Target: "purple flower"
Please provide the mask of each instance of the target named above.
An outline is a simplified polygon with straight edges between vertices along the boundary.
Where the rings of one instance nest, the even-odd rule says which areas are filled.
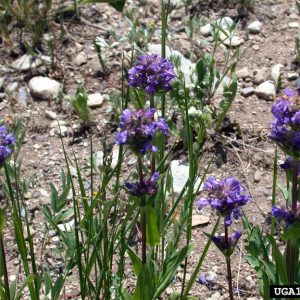
[[[171,81],[175,78],[174,67],[170,61],[166,59],[162,58],[155,54],[149,55],[142,55],[138,57],[135,66],[129,70],[129,85],[133,87],[138,87],[144,89],[147,94],[152,95],[158,92],[163,91],[171,91],[172,87]]]
[[[286,226],[292,225],[298,218],[297,217],[297,216],[288,210],[283,208],[275,207],[277,206],[272,206],[272,215],[279,221],[283,220],[284,222],[285,220]]]
[[[280,166],[282,169],[288,171],[286,170],[291,170],[293,167],[294,158],[292,157],[288,157],[284,162],[280,164]],[[298,175],[300,175],[300,163],[298,166]]]
[[[210,176],[207,180],[204,185],[204,189],[208,194],[207,198],[201,199],[196,199],[196,205],[198,206],[198,210],[202,210],[205,206],[210,205],[212,209],[217,211],[221,215],[225,218],[225,222],[228,226],[232,224],[232,217],[237,220],[242,214],[241,210],[240,212],[240,207],[244,205],[250,201],[250,196],[245,193],[245,189],[238,180],[230,176],[224,179],[217,181],[214,177]]]
[[[300,99],[297,91],[288,88],[284,90],[284,94],[279,100],[275,102],[271,110],[274,117],[274,120],[272,124],[272,130],[270,138],[278,144],[284,151],[286,153],[292,156],[299,156],[298,152],[300,151]]]
[[[161,117],[158,121],[154,121],[154,117],[155,109],[137,110],[133,112],[129,109],[125,109],[122,113],[120,117],[119,130],[116,134],[115,139],[116,144],[122,145],[126,144],[130,146],[133,151],[138,154],[143,154],[149,151],[156,152],[157,148],[151,144],[153,138],[159,130],[163,135],[167,136],[168,126]]]
[[[4,126],[0,126],[0,163],[4,163],[2,162],[12,153],[12,149],[10,147],[15,141],[15,139],[12,133],[8,133],[8,129]]]
[[[215,283],[213,279],[214,279],[214,276],[211,275],[209,271],[207,274],[201,274],[198,279],[198,282],[199,284],[207,286],[208,288],[212,288]]]
[[[143,182],[135,182],[133,183],[125,182],[125,187],[128,189],[129,193],[135,196],[148,195],[152,195],[156,194],[158,188],[157,183],[159,177],[159,173],[155,172],[149,179],[143,178]]]
[[[240,231],[236,231],[229,237],[227,242],[225,236],[212,236],[211,239],[217,247],[225,256],[229,256],[232,255],[233,252],[236,245],[242,234],[242,232]]]

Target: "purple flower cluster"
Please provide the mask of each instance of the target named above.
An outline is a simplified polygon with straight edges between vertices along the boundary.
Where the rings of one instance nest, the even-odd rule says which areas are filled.
[[[214,279],[209,273],[207,274],[201,274],[198,279],[198,282],[199,284],[207,286],[208,288],[212,288],[215,283],[213,279]]]
[[[230,176],[224,179],[217,181],[214,177],[210,176],[207,180],[204,185],[204,191],[208,192],[208,197],[204,199],[199,199],[195,202],[198,207],[198,210],[202,210],[205,206],[210,205],[212,209],[217,211],[219,214],[225,218],[225,222],[228,226],[232,224],[232,217],[238,219],[242,214],[240,207],[244,205],[250,201],[250,196],[245,193],[245,189],[238,180]]]
[[[173,88],[171,83],[175,76],[174,67],[170,61],[166,59],[162,58],[155,54],[150,55],[142,55],[138,57],[135,66],[129,70],[129,85],[133,87],[138,87],[144,89],[147,94],[152,95],[158,92],[163,91],[169,91]]]
[[[12,153],[12,149],[10,147],[15,141],[15,139],[12,133],[8,133],[8,129],[4,126],[0,126],[0,163],[4,163],[2,162]]]
[[[229,238],[228,236],[228,243],[226,240],[225,236],[212,236],[211,239],[220,251],[226,256],[230,256],[233,252],[236,245],[238,241],[242,235],[242,232],[238,230],[239,231],[234,232]]]
[[[289,157],[281,164],[280,165],[281,169],[286,170],[291,170],[293,167],[294,162],[294,158],[293,157]],[[298,166],[298,176],[300,173],[300,163]]]
[[[272,108],[272,113],[275,119],[272,124],[272,130],[270,138],[274,141],[287,153],[292,156],[300,156],[296,152],[300,150],[300,99],[297,91],[289,88],[284,90],[284,94],[279,100],[275,102]]]
[[[157,183],[159,177],[159,173],[157,172],[155,172],[149,179],[143,178],[143,182],[137,182],[133,183],[125,182],[125,187],[128,189],[129,193],[135,196],[148,195],[152,195],[156,194],[158,188]]]
[[[279,221],[283,220],[284,222],[285,220],[286,226],[292,225],[297,219],[298,219],[296,215],[287,209],[274,206],[272,206],[272,213],[273,217],[274,217]]]
[[[120,121],[119,126],[120,130],[116,133],[115,138],[115,143],[121,145],[128,144],[135,153],[139,154],[143,154],[149,151],[156,152],[158,148],[151,144],[153,138],[159,130],[163,135],[167,135],[168,130],[168,126],[165,122],[163,118],[161,118],[157,121],[154,121],[154,117],[155,109],[137,110],[133,112],[129,109],[125,109],[122,113],[120,117]]]

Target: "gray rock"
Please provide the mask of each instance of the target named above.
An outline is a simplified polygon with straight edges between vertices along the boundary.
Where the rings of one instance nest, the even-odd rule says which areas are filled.
[[[11,67],[19,71],[27,71],[31,69],[34,69],[38,67],[43,63],[41,59],[33,56],[32,55],[24,54],[23,56],[14,61],[11,65]]]
[[[276,90],[275,86],[273,82],[268,80],[260,84],[255,90],[255,94],[259,97],[266,100],[271,101],[275,99],[276,94]]]
[[[238,78],[240,78],[244,79],[251,76],[249,69],[246,67],[241,69],[240,69],[235,72]]]
[[[260,49],[259,45],[253,45],[252,48],[253,50],[258,51]]]
[[[4,90],[3,89],[4,83],[4,79],[2,76],[0,79],[0,91]]]
[[[256,286],[256,285],[253,279],[249,274],[245,279],[249,284],[250,289],[251,288],[255,286]]]
[[[5,102],[1,102],[0,105],[0,111],[4,109],[6,107],[6,103]]]
[[[254,88],[252,87],[247,87],[241,90],[241,95],[245,97],[247,97],[251,96],[254,92]]]
[[[291,73],[288,73],[287,75],[287,79],[290,81],[296,80],[299,76],[299,74],[295,72]]]
[[[97,108],[102,106],[104,100],[102,95],[99,93],[96,93],[88,95],[88,103],[87,103],[89,107],[93,109],[93,108]]]
[[[6,95],[5,93],[0,93],[0,100],[1,100],[5,99]]]
[[[207,36],[211,35],[212,28],[211,24],[207,24],[201,27],[200,28],[200,32],[203,36]]]
[[[28,97],[28,91],[26,87],[20,87],[19,91],[18,92],[17,98],[17,102],[22,108],[26,108],[27,107]]]
[[[51,111],[46,111],[45,114],[46,118],[50,120],[56,120],[57,118],[57,114],[55,112]]]
[[[269,78],[270,74],[269,69],[267,68],[260,68],[262,69],[258,69],[254,70],[254,76],[253,81],[255,84],[259,84],[265,81]]]
[[[32,95],[43,100],[52,100],[58,97],[60,94],[62,90],[62,86],[58,81],[51,79],[47,77],[38,76],[33,78],[29,81],[29,89]]]
[[[90,71],[90,72],[94,74],[103,73],[103,69],[99,61],[99,59],[97,55],[93,55],[95,56],[92,56],[90,60],[89,59],[86,66]]]
[[[295,28],[299,28],[299,23],[297,22],[289,22],[288,25],[288,27],[294,29]]]
[[[258,183],[261,179],[262,174],[261,174],[260,170],[256,170],[255,174],[254,175],[254,182]]]
[[[252,23],[248,25],[247,30],[251,33],[256,34],[260,32],[262,28],[262,23],[259,21],[256,21],[252,22]]]
[[[83,52],[81,52],[77,54],[74,60],[74,62],[77,66],[81,66],[87,63],[87,55]]]
[[[191,74],[194,68],[195,68],[195,64],[193,63],[188,59],[183,56],[183,54],[169,47],[166,47],[166,57],[170,59],[172,57],[179,57],[181,63],[180,68],[181,71],[184,75],[186,85],[187,84],[191,84]],[[161,55],[161,45],[159,44],[150,44],[149,47],[149,52],[155,54]]]

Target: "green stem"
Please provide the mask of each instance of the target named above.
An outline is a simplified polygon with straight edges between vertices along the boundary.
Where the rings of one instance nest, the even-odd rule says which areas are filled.
[[[231,260],[230,256],[226,256],[227,275],[228,282],[229,294],[230,300],[234,300],[233,291],[232,279],[231,266]],[[224,220],[225,234],[225,240],[227,245],[229,245],[228,228],[228,227]]]
[[[193,204],[194,178],[195,178],[194,161],[193,144],[192,129],[190,125],[188,111],[188,103],[187,105],[188,97],[188,92],[186,88],[184,86],[185,96],[185,124],[187,133],[188,141],[188,147],[189,169],[189,180],[187,200],[188,210],[187,230],[186,233],[186,245],[189,246],[192,235],[192,220]],[[186,257],[185,262],[183,277],[182,287],[181,294],[181,299],[182,299],[185,287],[186,276],[188,260],[188,257]]]
[[[296,274],[296,263],[297,265],[296,256],[296,242],[293,240],[289,239],[287,242],[287,250],[286,261],[288,273],[288,280],[290,285],[294,285],[295,284]],[[295,158],[294,158],[292,174],[292,213],[296,215],[297,213],[298,183],[298,172],[299,160]]]
[[[141,203],[140,204],[141,223],[142,241],[142,264],[144,265],[146,262],[147,251],[146,244],[146,219],[144,198],[140,199]],[[142,157],[139,155],[137,159],[138,167],[138,171],[139,179],[141,186],[144,184],[143,172],[143,168]]]
[[[3,240],[3,233],[1,233],[0,236],[0,244],[2,256],[3,271],[5,287],[6,295],[7,299],[11,299],[10,292],[10,288],[8,278],[7,266],[6,261],[4,245]]]

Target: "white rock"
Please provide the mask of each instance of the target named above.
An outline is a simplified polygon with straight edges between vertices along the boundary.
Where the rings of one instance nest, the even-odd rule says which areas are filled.
[[[46,118],[50,120],[56,120],[57,118],[57,114],[55,112],[51,111],[46,111],[45,114]]]
[[[67,122],[63,120],[58,120],[60,121],[56,121],[50,122],[52,123],[48,126],[51,128],[55,128],[61,126],[66,126],[67,124]]]
[[[189,108],[188,113],[189,116],[194,117],[200,116],[202,113],[200,110],[198,110],[193,106]]]
[[[186,183],[189,177],[189,163],[178,160],[174,160],[172,161],[171,162],[171,172],[173,180],[173,191],[176,195],[180,194]],[[200,184],[200,180],[201,179],[197,180],[194,186],[194,190],[196,190],[197,189],[199,184]]]
[[[192,227],[194,228],[201,225],[206,225],[208,224],[210,219],[209,218],[209,217],[204,215],[198,214],[192,216]]]
[[[88,95],[88,103],[87,103],[90,108],[96,108],[101,107],[101,104],[102,106],[104,100],[102,95],[99,93],[96,93]]]
[[[222,32],[220,34],[220,40],[224,45],[232,47],[237,47],[244,43],[244,40],[241,38],[235,35],[230,34],[230,32],[226,31],[224,32],[226,33]]]
[[[55,132],[58,136],[65,137],[66,137],[68,132],[68,128],[65,126],[60,126],[59,128],[58,126],[55,130]]]
[[[249,284],[250,288],[255,287],[253,286],[257,286],[256,285],[253,279],[249,274],[245,279],[246,279],[246,280]]]
[[[243,67],[245,68],[240,69],[235,72],[238,78],[240,78],[244,79],[251,76],[249,69],[247,67]]]
[[[187,84],[191,84],[191,74],[195,68],[195,64],[190,61],[189,59],[185,58],[183,54],[169,47],[166,47],[166,56],[169,60],[172,57],[179,57],[181,63],[180,70],[184,75],[186,85]],[[150,44],[149,47],[149,52],[152,54],[156,54],[161,55],[161,45],[159,44]]]
[[[78,66],[79,66],[83,65],[87,63],[87,55],[83,52],[81,52],[77,54],[74,60],[74,63]]]
[[[259,97],[264,99],[267,100],[271,101],[275,99],[276,94],[276,90],[275,86],[273,82],[268,80],[260,84],[255,90],[255,94]]]
[[[276,65],[272,67],[271,72],[271,76],[274,81],[276,85],[277,87],[280,80],[281,74],[282,76],[282,71],[283,65],[281,64],[276,64]]]
[[[14,82],[12,83],[11,83],[7,86],[5,90],[6,94],[10,95],[14,93],[18,89],[19,85],[19,83],[18,82]]]
[[[38,66],[42,65],[43,61],[39,58],[31,56],[33,55],[24,54],[23,56],[14,61],[11,65],[14,69],[21,71],[27,71],[31,69],[37,68]]]
[[[72,220],[68,222],[63,224],[58,224],[58,228],[62,231],[65,232],[69,232],[73,230],[75,226],[75,220]]]
[[[256,21],[252,22],[252,23],[248,25],[247,30],[251,33],[252,33],[256,34],[260,32],[262,27],[262,23],[259,21]]]
[[[4,79],[2,76],[0,79],[0,91],[2,91],[4,84]]]
[[[20,87],[18,93],[17,97],[17,101],[20,106],[20,107],[24,108],[27,107],[28,91],[26,87]]]
[[[232,27],[234,23],[234,21],[229,17],[223,17],[223,18],[216,20],[215,23],[220,26],[223,30],[226,30]]]
[[[51,100],[57,98],[62,90],[62,86],[58,81],[45,77],[38,76],[33,78],[29,81],[29,89],[32,94],[33,95],[38,98],[45,100]]]
[[[290,81],[296,80],[299,76],[300,75],[296,72],[292,72],[294,73],[288,73],[287,75],[287,79]]]
[[[112,160],[111,167],[114,168],[117,166],[119,153],[119,146],[115,145],[113,148],[112,153]]]
[[[255,84],[259,84],[265,81],[269,78],[270,72],[269,73],[269,68],[264,67],[259,69],[254,70],[254,76],[253,81]]]
[[[288,27],[291,28],[299,28],[299,23],[297,22],[290,22],[289,24],[288,22]]]
[[[207,24],[201,27],[200,28],[200,32],[203,36],[207,36],[211,35],[212,28],[211,24]]]

